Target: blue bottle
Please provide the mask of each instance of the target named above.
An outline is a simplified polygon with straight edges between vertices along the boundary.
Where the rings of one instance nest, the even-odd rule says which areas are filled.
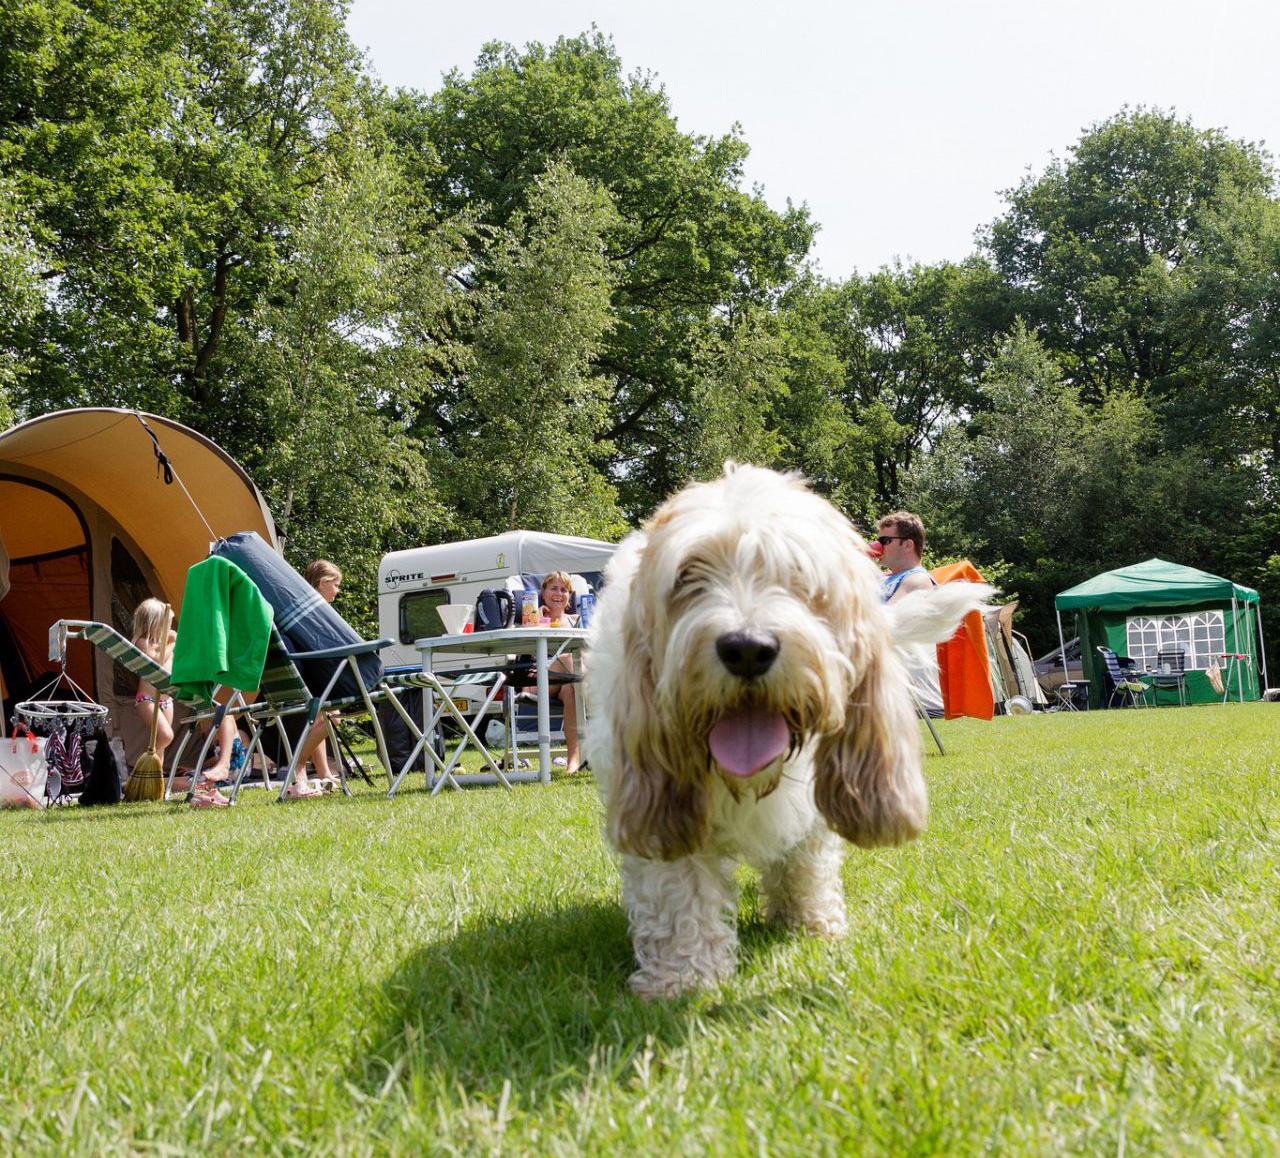
[[[578,596],[579,627],[587,629],[594,611],[596,596],[592,592],[588,591]]]

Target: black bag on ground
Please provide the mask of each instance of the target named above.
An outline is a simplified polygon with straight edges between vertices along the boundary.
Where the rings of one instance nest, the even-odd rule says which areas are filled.
[[[127,777],[127,772],[115,752],[104,731],[100,729],[96,732],[92,741],[84,746],[81,757],[82,767],[87,765],[85,777],[78,803],[82,806],[119,803],[123,798],[122,783]],[[92,745],[92,757],[90,763],[89,750]]]

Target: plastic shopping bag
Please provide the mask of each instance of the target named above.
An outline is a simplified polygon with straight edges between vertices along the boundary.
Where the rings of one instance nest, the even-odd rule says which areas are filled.
[[[12,736],[0,738],[0,807],[19,807],[44,808],[47,776],[47,764],[45,752],[46,739],[35,737],[28,729],[16,728]]]

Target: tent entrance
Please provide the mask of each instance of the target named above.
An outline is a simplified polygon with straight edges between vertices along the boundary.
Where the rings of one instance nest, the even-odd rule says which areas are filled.
[[[0,512],[4,512],[1,530],[8,559],[8,590],[0,600],[0,673],[6,702],[25,699],[54,677],[48,657],[48,625],[61,618],[92,619],[91,545],[86,523],[80,511],[63,494],[37,481],[0,475]],[[74,649],[67,673],[90,697],[96,694],[92,653],[87,649]]]

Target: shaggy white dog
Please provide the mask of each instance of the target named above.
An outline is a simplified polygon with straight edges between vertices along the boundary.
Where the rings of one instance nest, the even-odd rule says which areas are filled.
[[[900,843],[920,833],[928,816],[918,723],[904,668],[893,647],[947,638],[992,589],[956,583],[913,594],[888,608],[880,602],[880,574],[851,523],[796,477],[729,463],[722,478],[678,492],[615,552],[595,619],[584,687],[589,709],[588,755],[605,797],[608,834],[622,854],[623,890],[638,966],[630,982],[642,996],[667,996],[726,979],[734,970],[737,944],[734,861],[745,860],[760,871],[770,919],[832,936],[846,930],[840,836],[863,846]]]

